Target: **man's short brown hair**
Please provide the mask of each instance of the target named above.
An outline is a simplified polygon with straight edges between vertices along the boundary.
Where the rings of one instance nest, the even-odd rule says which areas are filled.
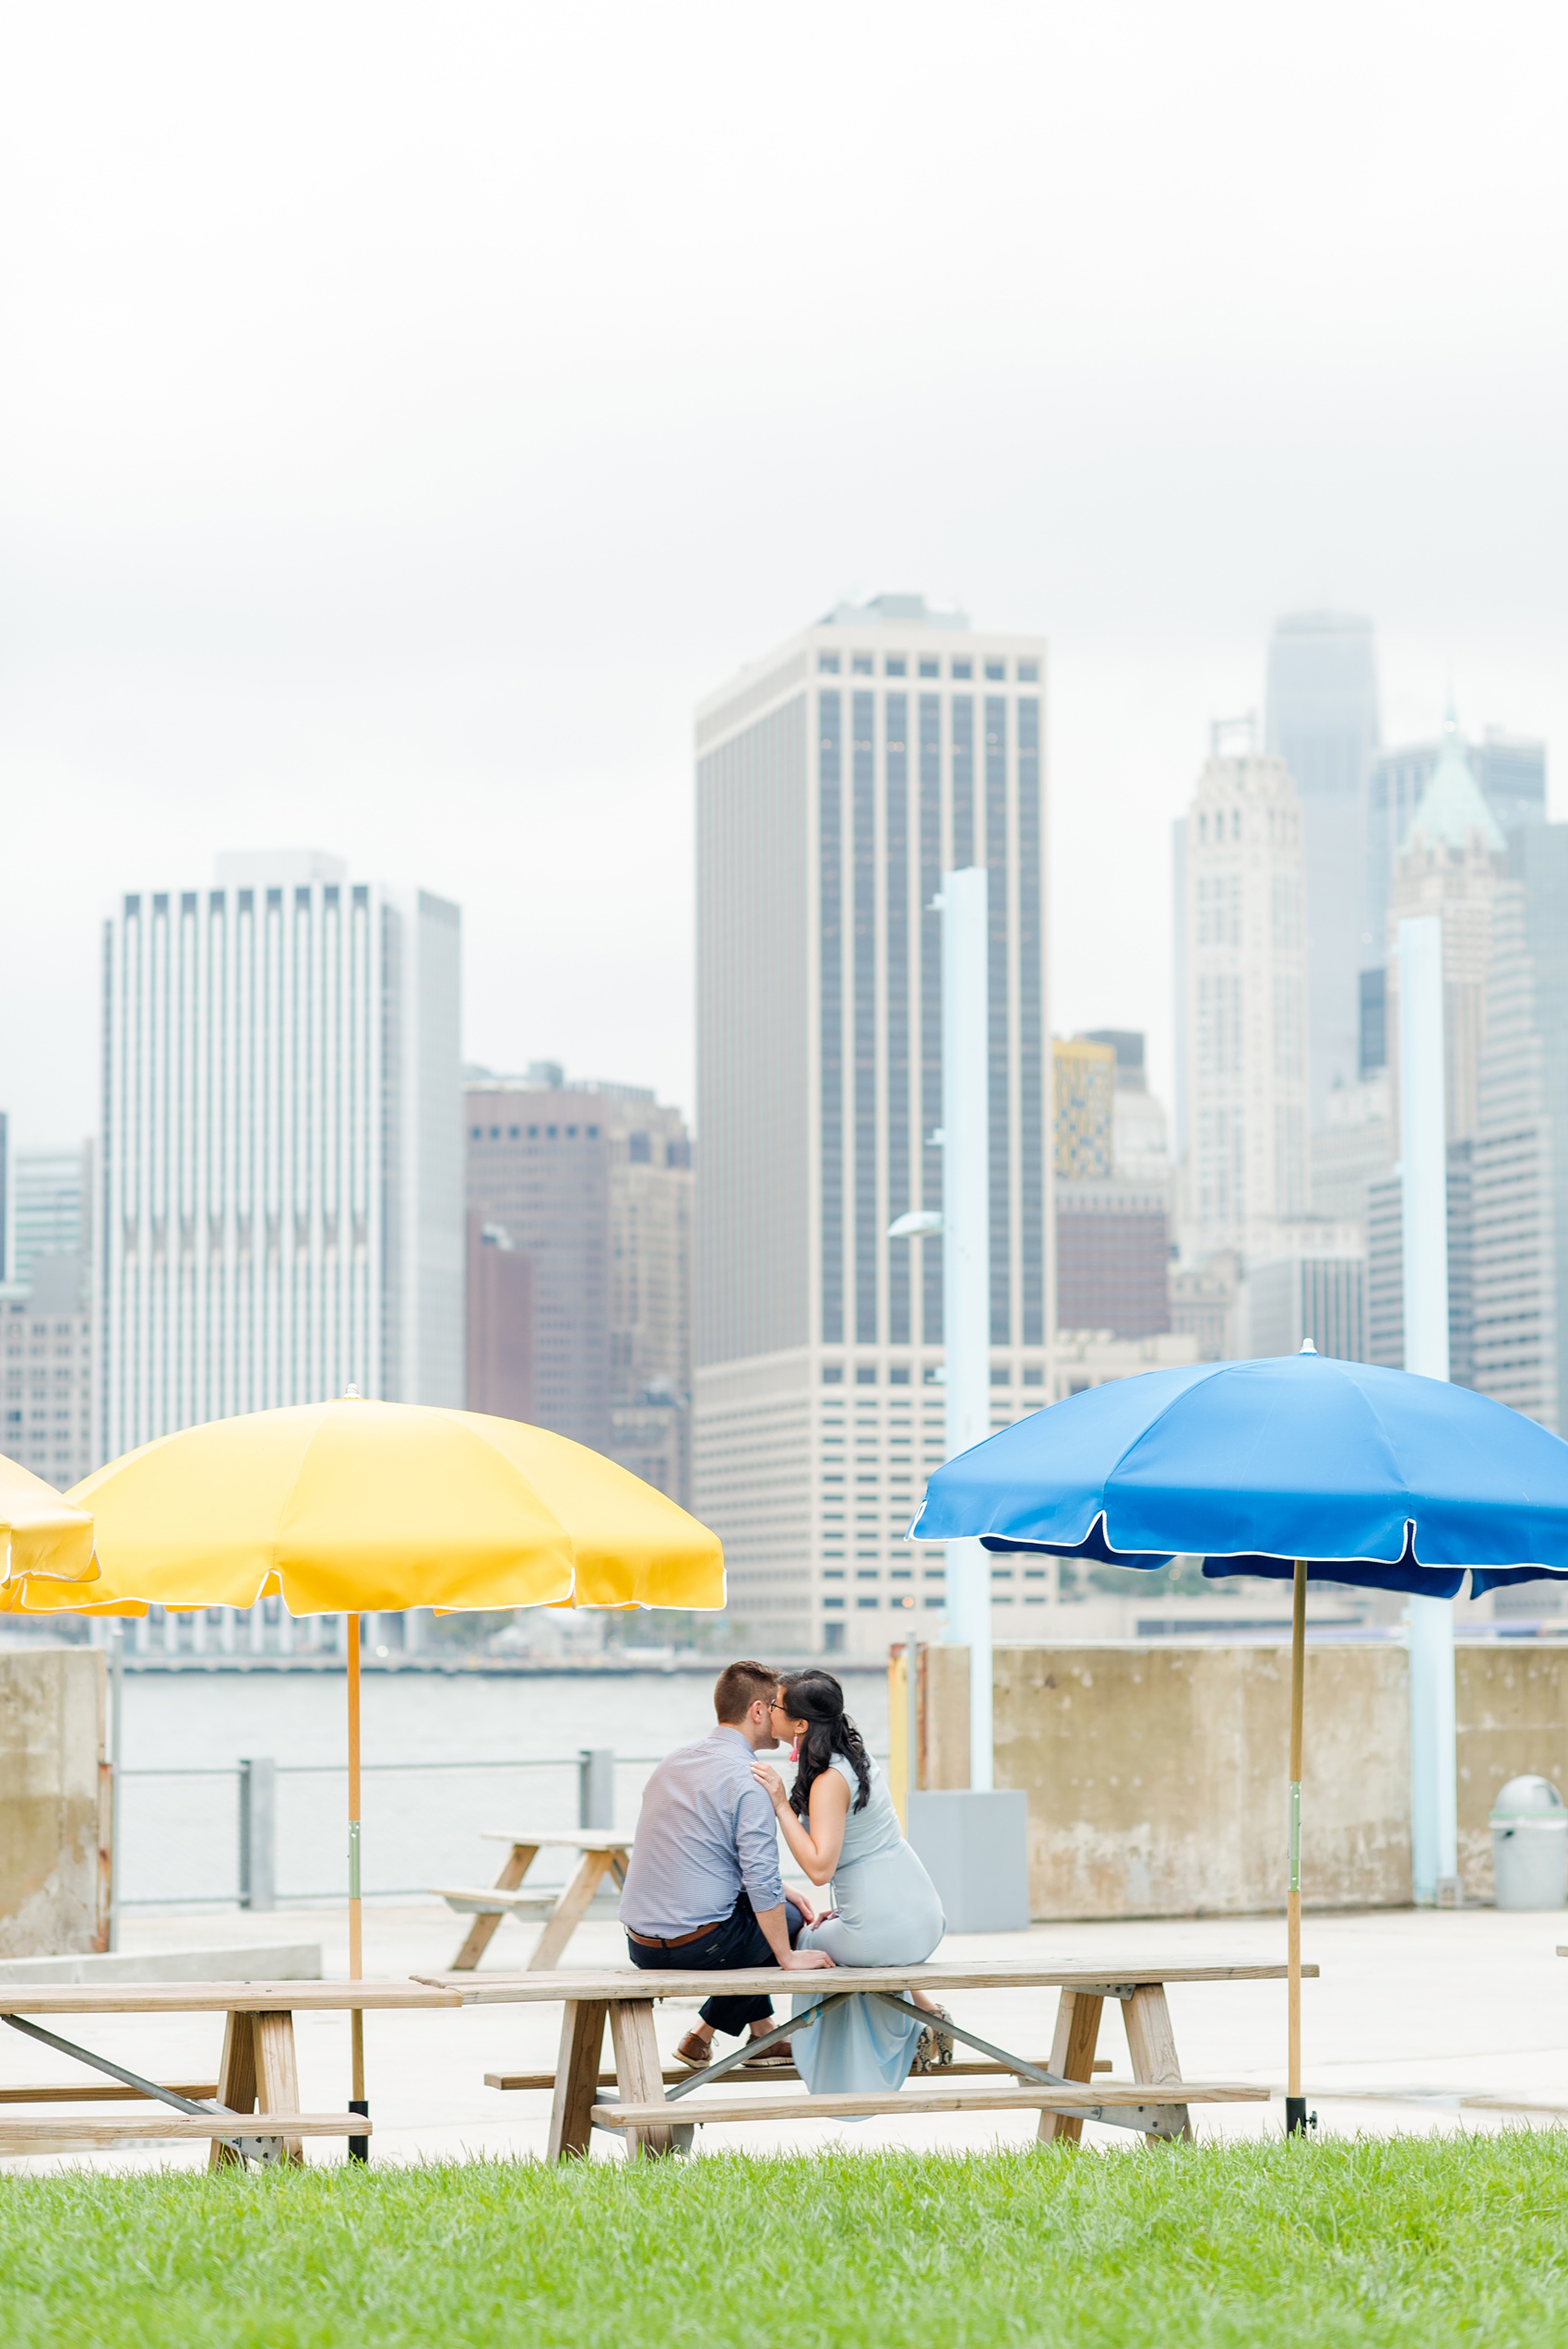
[[[714,1700],[718,1722],[722,1725],[731,1725],[744,1719],[752,1705],[759,1700],[771,1701],[778,1692],[778,1674],[753,1660],[741,1660],[727,1665],[715,1685]]]

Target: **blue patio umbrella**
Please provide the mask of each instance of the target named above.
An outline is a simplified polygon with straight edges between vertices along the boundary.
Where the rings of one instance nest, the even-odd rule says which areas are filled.
[[[1568,1442],[1495,1401],[1437,1379],[1318,1356],[1309,1341],[1299,1355],[1156,1371],[1089,1389],[1008,1427],[949,1462],[932,1478],[910,1536],[924,1541],[978,1537],[992,1551],[1032,1551],[1156,1570],[1177,1554],[1201,1554],[1206,1576],[1272,1575],[1293,1580],[1289,1925],[1289,2127],[1305,2126],[1300,2071],[1300,1830],[1305,1586],[1313,1579],[1445,1598],[1459,1594],[1468,1572],[1472,1595],[1505,1584],[1568,1572]]]

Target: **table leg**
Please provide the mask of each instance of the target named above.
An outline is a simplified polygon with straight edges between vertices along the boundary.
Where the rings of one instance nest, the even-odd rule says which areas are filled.
[[[452,1963],[451,1971],[464,1971],[475,1969],[502,1921],[502,1914],[498,1912],[475,1916]],[[518,1888],[537,1854],[537,1846],[514,1845],[498,1876],[494,1889],[498,1891],[513,1891]]]
[[[1123,2005],[1129,2049],[1134,2078],[1155,2083],[1180,2083],[1182,2078],[1163,1984],[1139,1985]],[[1182,2121],[1182,2135],[1184,2141],[1192,2141],[1193,2130],[1188,2108],[1178,2104]],[[1149,2142],[1167,2141],[1151,2136]]]
[[[251,2014],[231,2012],[226,2015],[216,2101],[228,2109],[245,2115],[255,2110],[257,2092],[255,2035]],[[209,2152],[209,2168],[244,2167],[244,2158],[233,2145],[214,2138]]]
[[[527,1965],[528,1971],[548,1971],[555,1968],[600,1882],[612,1865],[609,1852],[585,1852],[577,1869],[551,1913]]]
[[[598,2093],[598,2080],[608,2006],[606,2001],[568,2001],[564,2004],[552,2111],[547,2158],[554,2162],[572,2155],[588,2155],[591,2139],[590,2109]]]
[[[636,2001],[615,2001],[609,2006],[619,2098],[627,2103],[643,2104],[665,2101],[665,2091],[654,2025],[651,1998]],[[673,2149],[671,2128],[659,2124],[647,2128],[624,2131],[630,2158],[667,2154]]]
[[[253,2017],[258,2111],[264,2115],[271,2111],[300,2112],[299,2088],[291,2011],[255,2013]],[[291,2166],[303,2164],[303,2144],[299,2139],[283,2139],[283,2160]]]
[[[1102,1997],[1063,1987],[1061,1995],[1049,2069],[1063,2078],[1091,2081],[1103,2003]],[[1041,2112],[1036,2138],[1039,2143],[1081,2141],[1083,2120],[1075,2116]]]

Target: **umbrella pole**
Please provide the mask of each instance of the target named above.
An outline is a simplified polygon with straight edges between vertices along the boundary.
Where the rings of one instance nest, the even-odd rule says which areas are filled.
[[[346,1616],[347,1639],[349,1844],[349,1972],[351,1982],[362,1979],[362,1926],[361,1890],[361,1616],[356,1613]],[[350,2110],[366,2115],[362,2009],[350,2010],[351,2053],[351,2089]],[[350,2159],[363,2162],[368,2159],[368,2136],[349,2140]]]
[[[1304,1693],[1304,1654],[1307,1561],[1299,1558],[1294,1562],[1292,1624],[1288,1918],[1288,2063],[1287,2134],[1306,2134],[1305,2101],[1301,2085],[1301,1795]]]

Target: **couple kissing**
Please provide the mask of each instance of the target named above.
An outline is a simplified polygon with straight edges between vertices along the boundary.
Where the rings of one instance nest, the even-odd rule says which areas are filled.
[[[708,1735],[669,1755],[647,1781],[619,1911],[632,1961],[639,1967],[722,1971],[774,1965],[799,1974],[839,1967],[916,1964],[929,1958],[945,1929],[939,1898],[921,1861],[904,1838],[885,1778],[844,1710],[843,1687],[832,1675],[815,1666],[782,1675],[749,1660],[724,1669],[713,1691],[717,1725]],[[953,2039],[939,2029],[943,2012],[922,1990],[910,1995],[928,2022],[868,1998],[846,1998],[809,2018],[791,2036],[749,2059],[760,2069],[793,2067],[813,2093],[896,2088],[911,2070],[952,2060]],[[694,2069],[712,2061],[714,2034],[765,2038],[772,2027],[772,2000],[758,1995],[709,1997],[677,2052]],[[814,1889],[831,1888],[831,1906],[783,1885],[778,1836]],[[796,1765],[791,1786],[760,1756],[789,1745]],[[792,2000],[795,2017],[821,1994],[816,1987]]]

